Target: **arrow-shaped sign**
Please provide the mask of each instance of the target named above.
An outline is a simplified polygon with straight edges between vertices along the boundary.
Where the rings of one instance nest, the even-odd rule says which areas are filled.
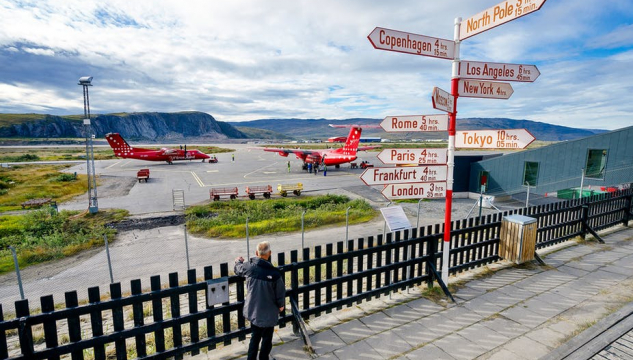
[[[446,112],[450,113],[454,112],[454,96],[453,96],[444,90],[434,86],[432,97],[432,103],[434,108],[438,110],[446,111]]]
[[[376,49],[386,50],[411,54],[441,58],[450,60],[454,59],[454,51],[455,45],[454,41],[415,34],[377,27],[367,36],[369,40]]]
[[[535,65],[496,63],[480,62],[463,60],[460,63],[458,76],[462,79],[478,79],[487,80],[508,81],[533,82],[539,77],[540,73]]]
[[[540,9],[546,0],[507,0],[491,8],[485,10],[467,19],[461,23],[460,30],[460,41],[513,20],[536,11]]]
[[[504,130],[475,130],[457,131],[455,139],[455,148],[461,148],[496,149],[524,149],[535,140],[534,136],[525,129],[506,129]]]
[[[447,177],[447,166],[420,166],[416,167],[379,168],[368,168],[361,174],[360,179],[367,185],[392,184],[418,182],[422,182],[445,181]]]
[[[376,157],[385,164],[402,164],[400,165],[408,164],[431,165],[443,165],[447,163],[447,148],[414,148],[412,149],[383,149]]]
[[[392,184],[387,185],[381,192],[383,196],[389,200],[404,199],[415,199],[426,198],[430,199],[441,198],[446,198],[446,182],[431,182],[429,183]]]
[[[384,118],[380,125],[386,132],[423,132],[448,131],[448,114],[440,114],[438,115],[417,115],[395,116],[389,116]]]
[[[513,93],[513,89],[510,83],[494,82],[475,80],[459,80],[458,90],[460,98],[461,97],[489,98],[494,99],[508,99]]]

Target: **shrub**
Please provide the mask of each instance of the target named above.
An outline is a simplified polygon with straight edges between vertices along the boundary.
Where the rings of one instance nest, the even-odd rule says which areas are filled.
[[[74,174],[62,173],[55,178],[54,181],[61,182],[67,182],[74,181],[77,179],[75,175]]]

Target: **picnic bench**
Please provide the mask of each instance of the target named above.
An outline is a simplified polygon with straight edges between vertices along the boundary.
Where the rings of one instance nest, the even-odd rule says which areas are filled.
[[[47,204],[51,203],[52,205],[56,205],[55,201],[54,200],[53,202],[51,198],[40,198],[36,199],[31,199],[20,204],[23,209],[27,207],[40,207]]]
[[[230,187],[228,188],[212,188],[210,191],[210,197],[213,201],[217,201],[220,200],[220,196],[229,196],[231,200],[236,199],[236,198],[238,194],[238,188],[236,187]]]
[[[270,185],[267,185],[263,186],[252,186],[246,187],[246,192],[248,196],[251,200],[255,200],[256,194],[263,194],[263,198],[269,199],[271,195],[272,191],[272,186]]]

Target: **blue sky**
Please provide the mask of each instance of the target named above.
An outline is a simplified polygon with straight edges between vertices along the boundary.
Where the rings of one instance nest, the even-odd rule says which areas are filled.
[[[454,18],[467,18],[495,5],[501,0],[384,1],[362,0],[333,0],[131,1],[13,1],[1,0],[0,13],[0,113],[82,114],[82,92],[76,79],[87,74],[94,77],[90,95],[92,113],[151,111],[203,111],[222,121],[239,121],[266,118],[322,118],[339,119],[355,117],[381,118],[392,115],[435,114],[430,98],[434,86],[450,90],[451,62],[447,60],[376,50],[366,37],[376,26],[452,40]],[[537,65],[542,75],[533,83],[512,83],[515,92],[509,100],[459,98],[458,117],[501,117],[532,120],[571,127],[613,129],[633,125],[633,2],[629,0],[547,0],[539,11],[462,41],[461,58],[465,60]]]

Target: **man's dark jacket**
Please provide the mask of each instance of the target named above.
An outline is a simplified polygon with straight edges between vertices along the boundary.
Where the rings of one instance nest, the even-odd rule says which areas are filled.
[[[281,277],[280,271],[274,267],[271,263],[258,257],[254,257],[247,262],[236,262],[234,269],[236,275],[246,277],[247,292],[243,314],[251,323],[259,327],[273,327],[278,323],[279,309],[285,305],[285,286]]]

